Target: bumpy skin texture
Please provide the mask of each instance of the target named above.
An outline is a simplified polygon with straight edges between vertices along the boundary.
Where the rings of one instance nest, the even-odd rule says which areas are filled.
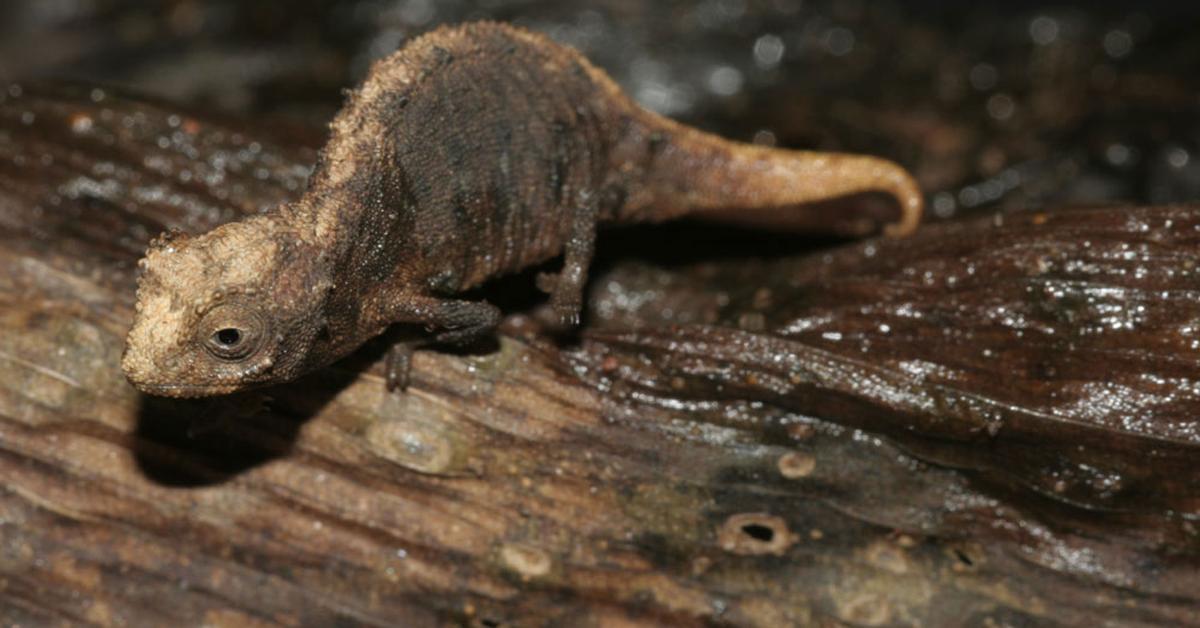
[[[488,303],[456,300],[453,294],[563,253],[562,272],[538,278],[558,316],[567,324],[577,323],[598,222],[657,221],[705,209],[781,207],[868,190],[888,191],[901,203],[902,218],[890,231],[903,234],[914,228],[922,210],[920,191],[902,167],[873,157],[779,150],[732,143],[654,115],[634,105],[607,76],[576,52],[533,33],[501,24],[479,23],[433,31],[377,64],[331,125],[331,135],[304,195],[296,203],[192,237],[173,235],[153,242],[143,261],[135,320],[128,337],[122,368],[132,383],[147,393],[186,397],[214,395],[292,379],[344,356],[394,323],[424,324],[435,342],[466,342],[492,331],[501,313]],[[413,342],[396,345],[389,361],[389,387],[404,386]]]

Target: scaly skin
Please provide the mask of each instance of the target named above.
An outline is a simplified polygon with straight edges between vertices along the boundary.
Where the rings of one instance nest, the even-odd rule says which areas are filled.
[[[660,221],[691,212],[715,209],[782,207],[869,190],[889,192],[900,202],[902,218],[889,232],[900,234],[914,229],[923,205],[913,179],[896,164],[872,157],[781,150],[738,144],[675,123],[635,106],[607,76],[574,51],[533,33],[501,24],[480,23],[432,31],[378,64],[331,124],[331,134],[305,194],[295,203],[191,237],[177,235],[154,241],[142,262],[137,308],[122,364],[128,379],[147,393],[184,397],[216,395],[289,380],[338,359],[397,322],[424,324],[434,342],[466,342],[491,332],[501,315],[491,304],[453,299],[454,293],[563,254],[563,269],[556,275],[538,277],[556,313],[567,324],[577,323],[598,222]],[[412,342],[397,345],[389,360],[389,387],[405,385]]]

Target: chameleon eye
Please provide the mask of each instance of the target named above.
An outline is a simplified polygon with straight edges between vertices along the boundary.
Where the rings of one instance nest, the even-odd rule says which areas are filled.
[[[214,309],[207,317],[209,324],[203,327],[209,331],[203,342],[209,353],[218,358],[231,361],[244,359],[255,353],[259,348],[263,334],[257,317],[249,315],[239,308],[226,306]]]
[[[214,346],[224,351],[235,352],[243,343],[244,335],[240,329],[232,327],[221,329],[214,333],[212,339]]]
[[[224,327],[213,333],[206,344],[209,351],[217,357],[230,360],[234,360],[244,358],[251,354],[255,348],[255,343],[252,342],[252,336],[243,330],[236,327]]]

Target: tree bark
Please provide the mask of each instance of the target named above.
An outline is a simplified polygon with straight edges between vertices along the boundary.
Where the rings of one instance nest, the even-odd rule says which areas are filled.
[[[167,227],[197,232],[298,195],[315,154],[305,146],[97,89],[20,86],[0,90],[0,606],[7,624],[468,626],[1196,624],[1197,620],[1198,399],[1195,258],[1200,211],[1197,207],[1104,208],[1021,214],[929,227],[912,239],[868,242],[810,256],[755,257],[757,238],[701,226],[655,227],[602,235],[586,325],[578,338],[564,337],[545,325],[523,276],[499,281],[490,295],[512,312],[495,344],[464,352],[418,352],[408,392],[386,392],[376,346],[298,382],[227,400],[181,401],[142,397],[123,380],[118,363],[130,317],[137,261],[149,239]],[[677,239],[680,258],[662,264],[661,243]]]

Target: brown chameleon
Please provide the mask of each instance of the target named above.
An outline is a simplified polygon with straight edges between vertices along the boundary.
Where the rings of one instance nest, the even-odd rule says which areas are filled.
[[[456,299],[453,294],[563,254],[561,272],[538,277],[555,313],[565,324],[577,324],[598,223],[659,221],[702,210],[784,207],[869,190],[888,192],[900,202],[902,217],[888,232],[901,235],[914,229],[923,207],[917,184],[900,166],[874,157],[784,150],[735,143],[679,124],[637,107],[608,77],[577,52],[531,32],[503,24],[477,23],[432,31],[376,65],[331,124],[331,134],[301,199],[197,236],[174,235],[155,240],[142,261],[135,317],[121,365],[129,380],[146,393],[182,397],[217,395],[290,380],[342,357],[395,323],[423,324],[431,335],[422,342],[464,343],[491,332],[500,320],[500,310],[485,302]],[[405,386],[414,340],[395,345],[388,358],[388,387]]]

